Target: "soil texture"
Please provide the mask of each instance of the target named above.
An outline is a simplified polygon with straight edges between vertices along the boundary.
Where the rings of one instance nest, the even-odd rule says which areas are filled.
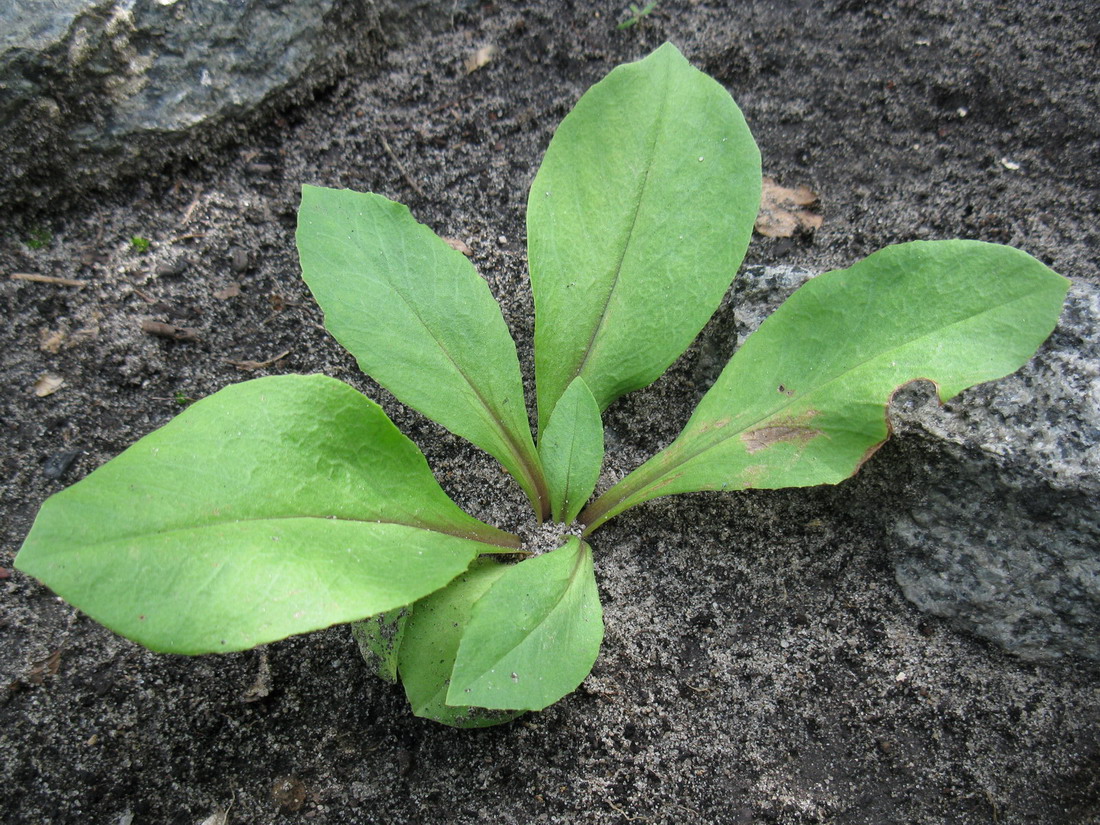
[[[227,810],[230,823],[771,823],[1029,825],[1100,822],[1100,693],[1095,662],[1027,665],[918,612],[899,592],[883,537],[849,516],[845,501],[874,494],[875,463],[901,459],[887,445],[857,478],[836,488],[663,499],[631,511],[593,536],[607,629],[601,657],[580,690],[544,712],[480,732],[455,730],[411,716],[401,691],[368,675],[347,628],[334,628],[244,653],[193,658],[152,654],[98,626],[10,566],[40,504],[172,417],[185,405],[230,383],[265,374],[326,372],[366,392],[424,450],[442,485],[469,512],[511,530],[531,530],[523,497],[491,459],[399,404],[363,375],[321,327],[321,315],[300,280],[292,235],[301,183],[376,191],[405,203],[440,235],[463,240],[505,311],[530,382],[532,310],[524,253],[526,192],[553,130],[584,90],[615,67],[670,40],[736,97],[761,147],[767,176],[817,193],[821,227],[786,238],[755,238],[747,263],[841,268],[891,242],[963,236],[1018,245],[1068,277],[1100,283],[1100,19],[1092,0],[1004,3],[982,0],[663,2],[637,25],[620,31],[625,2],[533,2],[456,4],[441,31],[399,46],[223,153],[220,163],[175,167],[56,212],[9,216],[0,230],[3,475],[0,568],[0,820],[6,823],[196,824]],[[671,440],[737,340],[731,295],[695,345],[663,378],[608,410],[608,482]],[[149,320],[193,331],[178,341],[147,332]],[[8,278],[16,272],[72,279],[84,286]],[[463,64],[486,45],[496,51],[471,73]]]

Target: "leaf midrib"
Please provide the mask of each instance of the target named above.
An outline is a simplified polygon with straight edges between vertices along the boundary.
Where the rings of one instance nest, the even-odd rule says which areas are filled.
[[[176,527],[165,529],[154,529],[112,537],[90,543],[82,543],[80,547],[89,549],[122,542],[181,534],[201,532],[243,523],[260,523],[290,521],[316,521],[373,525],[389,525],[403,527],[440,535],[445,535],[489,545],[512,548],[518,546],[518,542],[514,543],[505,541],[506,536],[502,536],[499,542],[490,541],[487,537],[476,536],[467,531],[441,529],[426,525],[418,525],[390,519],[359,518],[325,515],[288,515],[284,516],[261,516],[221,519],[210,523],[186,527]]]
[[[566,388],[574,378],[581,376],[596,347],[597,340],[605,325],[610,309],[611,301],[621,280],[623,263],[631,245],[652,169],[656,160],[657,146],[663,129],[668,97],[668,88],[672,73],[666,69],[662,76],[663,86],[659,101],[659,106],[642,178],[638,191],[634,213],[623,240],[622,249],[618,257],[610,286],[606,294],[597,320],[583,354],[574,371],[565,382]]]

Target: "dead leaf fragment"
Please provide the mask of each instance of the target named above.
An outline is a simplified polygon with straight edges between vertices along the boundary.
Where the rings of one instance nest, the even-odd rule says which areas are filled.
[[[200,825],[228,825],[228,810],[216,809],[214,813],[201,822]]]
[[[34,382],[34,392],[37,397],[46,397],[56,392],[63,386],[65,382],[63,378],[59,376],[51,374],[43,374]]]
[[[272,688],[272,677],[267,648],[261,648],[257,675],[255,682],[241,695],[240,700],[246,703],[255,702],[270,695]]]
[[[465,242],[460,239],[452,237],[446,237],[442,239],[452,248],[460,252],[468,257],[472,255],[472,250]]]
[[[213,293],[213,297],[219,300],[226,300],[241,295],[241,290],[239,284],[233,283],[226,287]]]
[[[762,236],[776,238],[788,238],[800,232],[812,233],[822,225],[823,217],[807,208],[818,205],[819,196],[804,185],[791,189],[779,186],[773,178],[764,177],[760,209],[755,225],[755,230]]]
[[[39,349],[50,354],[57,354],[60,350],[65,341],[65,333],[60,330],[52,331],[46,328],[40,329],[39,340]]]
[[[9,277],[13,280],[19,280],[46,284],[66,286],[81,287],[86,286],[88,282],[76,279],[42,275],[34,273],[14,273]]]
[[[288,355],[291,350],[287,350],[274,357],[265,361],[245,360],[237,360],[225,359],[225,362],[243,371],[253,371],[271,366]]]
[[[45,658],[34,663],[28,673],[25,681],[30,684],[40,686],[44,683],[46,677],[58,674],[61,658],[61,650],[57,649]]]
[[[141,325],[142,331],[155,336],[178,341],[191,342],[196,342],[200,340],[199,331],[193,328],[182,327],[154,320],[144,320]]]
[[[464,60],[464,66],[467,75],[485,66],[492,60],[496,53],[496,48],[491,45],[487,45],[480,48]]]

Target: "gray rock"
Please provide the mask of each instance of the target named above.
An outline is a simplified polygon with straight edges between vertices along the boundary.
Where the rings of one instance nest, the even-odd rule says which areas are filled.
[[[203,157],[280,107],[302,99],[364,57],[370,46],[422,27],[425,16],[442,17],[438,2],[400,0],[377,3],[353,0],[0,0],[0,157],[0,202],[10,206],[31,203],[42,209],[60,195],[89,188],[106,188],[117,176],[134,176],[180,157]]]
[[[970,389],[945,405],[936,404],[931,386],[911,385],[896,395],[890,411],[895,438],[853,481],[837,491],[837,504],[883,530],[893,554],[896,578],[906,596],[916,605],[1025,659],[1042,662],[1069,654],[1100,660],[1100,290],[1087,284],[1074,284],[1058,327],[1034,359],[1012,376]],[[771,267],[748,272],[738,280],[734,317],[740,336],[748,334],[811,274],[794,268]]]
[[[904,433],[910,486],[924,493],[884,518],[895,542],[896,576],[906,596],[921,609],[946,618],[1024,658],[1038,662],[1071,654],[1100,660],[1100,289],[1075,283],[1056,332],[1031,362],[1008,378],[972,389],[948,405],[895,403],[895,427]]]

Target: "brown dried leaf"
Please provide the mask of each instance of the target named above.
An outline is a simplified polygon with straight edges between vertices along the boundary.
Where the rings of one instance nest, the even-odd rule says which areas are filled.
[[[58,674],[61,658],[61,650],[57,649],[45,658],[34,663],[28,673],[25,681],[30,684],[37,685],[42,685],[46,677]]]
[[[63,378],[59,376],[51,374],[43,374],[34,383],[34,391],[36,396],[41,397],[45,397],[54,393],[62,387],[65,382]]]
[[[141,325],[142,330],[147,333],[156,336],[178,341],[195,342],[200,340],[199,331],[193,328],[183,327],[152,320],[144,320]]]
[[[257,676],[255,682],[241,695],[240,700],[246,703],[254,702],[269,696],[272,690],[272,676],[267,649],[261,647]]]
[[[454,249],[468,257],[472,255],[472,250],[465,242],[460,239],[452,237],[446,237],[442,239]]]
[[[274,364],[288,355],[291,350],[287,350],[272,358],[265,361],[225,359],[225,362],[239,369],[246,371],[252,371],[268,367]]]
[[[760,210],[755,225],[755,230],[764,237],[782,238],[791,237],[799,232],[812,233],[822,225],[823,220],[822,216],[806,208],[816,206],[819,200],[818,195],[804,185],[791,189],[779,186],[773,178],[764,177]]]
[[[464,67],[467,75],[485,66],[492,60],[496,53],[496,48],[491,45],[487,45],[480,48],[464,60]]]
[[[65,342],[65,332],[60,330],[52,331],[46,328],[41,328],[39,336],[39,349],[45,352],[53,354],[57,354]]]

